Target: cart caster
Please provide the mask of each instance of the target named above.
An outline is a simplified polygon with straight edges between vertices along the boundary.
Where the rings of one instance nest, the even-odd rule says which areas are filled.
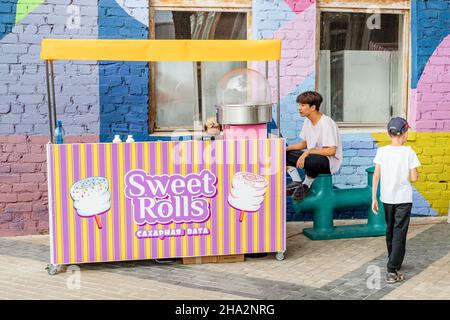
[[[284,253],[282,252],[278,252],[275,257],[277,261],[283,261],[285,258]]]
[[[57,274],[59,269],[58,266],[59,265],[49,264],[48,264],[46,268],[47,271],[49,275],[55,275]]]

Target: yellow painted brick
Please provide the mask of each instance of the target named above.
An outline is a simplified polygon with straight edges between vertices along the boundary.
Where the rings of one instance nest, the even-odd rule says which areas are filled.
[[[437,200],[441,199],[442,195],[443,192],[439,190],[435,190],[431,191],[425,191],[421,192],[421,194],[425,199],[429,201],[432,200]]]
[[[435,208],[435,207],[438,208],[445,208],[449,206],[449,202],[446,200],[433,200],[432,203],[432,207]]]
[[[448,209],[446,208],[439,208],[435,209],[438,214],[441,215],[447,215],[448,213]]]
[[[417,138],[417,133],[413,131],[409,131],[408,134],[408,141],[415,141]]]
[[[443,155],[447,152],[446,151],[444,148],[436,147],[423,147],[423,153],[429,155],[434,156],[439,155]]]
[[[437,182],[441,181],[439,179],[440,175],[438,174],[423,174],[424,180],[430,182]]]
[[[427,183],[423,181],[421,181],[413,183],[414,187],[419,191],[423,190],[427,190]]]
[[[423,155],[419,157],[419,161],[420,161],[422,165],[428,164],[432,164],[433,163],[432,161],[432,157],[430,156]]]
[[[431,183],[427,183],[426,186],[427,189],[436,190],[447,190],[447,184],[445,183],[441,183],[433,182]]]
[[[384,143],[392,141],[387,133],[372,133],[372,136],[377,143]]]
[[[432,134],[439,138],[449,138],[450,140],[450,132],[438,132],[436,133],[430,133]]]
[[[444,166],[442,165],[425,165],[420,169],[423,169],[419,172],[428,173],[442,173],[444,170]]]
[[[441,146],[446,146],[450,144],[450,137],[446,138],[437,138],[436,141],[436,145]]]
[[[442,198],[447,200],[450,201],[450,189],[446,190],[448,191],[441,191],[441,196]]]
[[[433,156],[432,158],[432,162],[435,163],[436,163],[440,164],[444,162],[444,156]]]
[[[439,174],[428,174],[424,175],[426,179],[424,180],[429,181],[437,181],[435,182],[444,181],[450,181],[450,173],[441,173]]]
[[[432,147],[436,146],[436,139],[434,138],[418,138],[413,145],[415,145],[425,147]]]
[[[444,163],[446,164],[450,164],[450,156],[444,156]]]

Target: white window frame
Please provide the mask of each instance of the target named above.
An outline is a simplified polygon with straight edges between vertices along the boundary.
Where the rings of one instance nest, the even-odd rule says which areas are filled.
[[[319,61],[320,57],[321,13],[326,12],[366,13],[371,12],[376,8],[382,14],[397,14],[403,16],[403,37],[402,41],[403,45],[403,66],[402,71],[405,76],[402,82],[402,89],[401,116],[406,118],[408,114],[409,99],[410,75],[410,0],[371,0],[367,1],[335,0],[318,0],[317,4],[316,29],[316,73],[315,86],[317,91],[319,87]],[[359,123],[337,122],[338,126],[343,133],[376,132],[385,132],[385,125],[373,123]]]
[[[193,11],[212,12],[212,11],[245,13],[247,17],[246,21],[247,25],[247,39],[252,39],[252,0],[149,0],[149,39],[155,39],[155,30],[154,17],[155,11],[165,10],[170,11]],[[150,61],[149,84],[149,115],[148,119],[149,127],[149,134],[158,134],[171,133],[181,128],[156,128],[156,93],[155,70],[155,63]],[[194,128],[189,130],[189,132],[194,131]]]

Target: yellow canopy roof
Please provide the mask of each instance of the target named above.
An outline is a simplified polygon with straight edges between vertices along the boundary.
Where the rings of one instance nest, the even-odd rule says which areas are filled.
[[[78,39],[43,39],[41,49],[41,59],[46,60],[101,60],[124,61],[241,61],[280,60],[281,52],[281,40],[102,40],[88,39],[84,40]]]

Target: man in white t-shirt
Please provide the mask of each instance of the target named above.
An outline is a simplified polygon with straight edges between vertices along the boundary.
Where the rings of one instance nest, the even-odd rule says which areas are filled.
[[[339,169],[343,160],[342,146],[339,131],[336,123],[329,117],[323,114],[319,111],[323,98],[319,93],[310,91],[300,94],[297,98],[299,112],[302,117],[306,117],[300,134],[301,142],[286,148],[286,159],[287,171],[291,177],[293,182],[286,186],[287,195],[292,195],[292,199],[297,201],[304,199],[309,192],[312,183],[319,174],[335,174]],[[298,172],[297,168],[305,169],[305,180],[302,181]]]
[[[397,271],[400,269],[405,255],[406,241],[412,206],[412,187],[410,181],[413,182],[417,181],[418,175],[417,167],[421,165],[416,154],[412,148],[404,145],[407,141],[409,125],[405,119],[397,117],[390,120],[388,127],[388,132],[391,138],[391,144],[378,149],[374,159],[375,167],[372,186],[372,211],[378,215],[378,205],[377,196],[378,184],[380,181],[380,199],[383,205],[387,227],[386,232],[386,241],[389,258],[387,265],[387,269],[386,282],[391,283],[402,281],[405,277]]]

